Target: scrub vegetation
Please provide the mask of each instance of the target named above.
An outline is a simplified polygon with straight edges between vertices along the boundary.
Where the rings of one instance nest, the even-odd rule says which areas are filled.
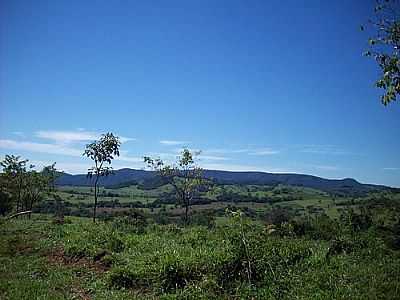
[[[208,210],[192,210],[189,225],[185,220],[184,209],[178,217],[161,208],[158,212],[135,208],[127,210],[108,218],[101,218],[95,223],[88,217],[66,216],[61,224],[53,214],[34,214],[30,220],[26,217],[2,219],[0,239],[0,298],[7,299],[253,299],[397,299],[400,291],[400,210],[399,193],[395,191],[368,194],[364,197],[329,200],[329,195],[296,188],[292,191],[320,198],[298,200],[296,205],[288,206],[275,204],[265,209],[253,210],[234,203]],[[324,212],[328,210],[325,201],[340,208],[331,217]],[[301,210],[301,200],[315,208]],[[240,191],[244,187],[232,187]]]

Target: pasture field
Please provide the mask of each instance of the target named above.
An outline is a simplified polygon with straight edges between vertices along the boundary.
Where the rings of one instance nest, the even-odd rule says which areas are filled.
[[[193,211],[213,210],[223,210],[227,207],[232,206],[242,208],[246,207],[254,211],[260,215],[272,209],[281,207],[291,209],[302,215],[313,214],[318,210],[334,218],[339,216],[334,197],[324,192],[309,188],[285,186],[229,185],[216,185],[201,195],[201,199],[206,200],[201,203],[193,203],[192,208]],[[167,197],[174,197],[172,186],[166,185],[152,189],[142,189],[137,185],[131,185],[131,186],[119,188],[100,188],[98,200],[101,203],[117,203],[111,207],[110,205],[100,211],[109,211],[117,210],[121,211],[131,209],[130,205],[141,208],[146,211],[157,212],[165,208],[173,215],[177,215],[182,213],[182,209],[177,205],[170,202],[162,201]],[[74,205],[84,204],[89,207],[93,200],[93,189],[90,187],[72,186],[61,186],[57,188],[57,194],[61,199]]]
[[[311,189],[284,187],[223,185],[205,193],[191,207],[190,224],[182,223],[183,208],[175,202],[169,186],[144,191],[136,185],[117,189],[101,189],[97,224],[90,221],[92,197],[90,187],[58,187],[57,195],[66,208],[64,222],[55,222],[54,199],[45,200],[35,209],[43,212],[33,214],[32,218],[22,217],[10,220],[0,219],[0,299],[394,299],[398,299],[400,288],[400,196],[398,192],[371,193],[357,197],[340,197]],[[76,214],[88,217],[67,216]]]
[[[143,203],[149,203],[153,201],[159,197],[164,193],[168,193],[172,190],[170,186],[164,186],[157,188],[149,190],[145,190],[139,189],[137,185],[132,185],[128,187],[116,188],[109,188],[99,187],[99,201],[108,201],[117,200],[121,203],[137,202],[139,201]],[[93,201],[93,190],[91,187],[73,186],[58,186],[57,191],[58,195],[64,200],[75,202],[89,203],[89,202]]]
[[[54,224],[52,216],[35,214],[31,219],[2,220],[0,231],[0,299],[27,299],[398,299],[400,288],[400,252],[391,241],[399,237],[384,230],[373,222],[367,226],[356,227],[361,223],[338,223],[328,218],[316,219],[307,225],[304,231],[285,225],[277,226],[274,233],[269,232],[262,222],[252,220],[243,215],[229,214],[219,217],[214,225],[208,227],[196,225],[181,226],[173,224],[159,225],[151,221],[123,218],[116,218],[109,222],[98,221],[95,225],[89,218],[66,217],[64,224]]]

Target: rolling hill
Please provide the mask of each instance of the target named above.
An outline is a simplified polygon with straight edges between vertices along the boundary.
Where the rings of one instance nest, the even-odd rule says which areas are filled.
[[[389,189],[389,187],[367,184],[363,184],[351,178],[339,179],[327,179],[315,176],[302,174],[280,174],[261,172],[239,172],[212,170],[204,170],[204,176],[218,184],[261,185],[277,185],[279,184],[293,186],[298,186],[312,188],[332,193],[347,194],[354,194],[365,193],[374,190],[378,190]],[[154,185],[163,185],[162,181],[158,177],[155,172],[151,171],[131,169],[126,168],[124,169],[116,170],[114,174],[100,179],[100,185],[107,187],[114,187],[125,186],[133,184],[140,184],[150,187]],[[74,175],[63,173],[56,181],[56,185],[85,186],[91,186],[94,180],[89,178],[84,174]]]

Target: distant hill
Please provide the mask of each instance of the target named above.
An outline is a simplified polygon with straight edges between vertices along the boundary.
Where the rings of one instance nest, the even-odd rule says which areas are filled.
[[[363,184],[351,178],[341,179],[327,179],[315,176],[302,174],[280,174],[261,172],[240,172],[209,170],[204,170],[204,176],[208,179],[210,179],[219,184],[240,184],[267,185],[277,185],[279,184],[312,188],[332,193],[341,194],[357,194],[364,193],[375,190],[391,189],[384,186],[367,184]],[[124,168],[125,169],[116,170],[113,175],[106,177],[102,177],[99,181],[99,185],[107,187],[118,187],[127,186],[133,184],[140,184],[145,188],[151,188],[165,184],[153,171],[140,170]],[[85,186],[91,186],[94,179],[87,178],[85,174],[73,175],[64,173],[56,181],[56,185]]]
[[[131,169],[125,168],[123,169],[115,170],[113,174],[106,177],[101,177],[99,180],[99,185],[109,187],[121,185],[125,185],[129,183],[135,184],[143,182],[151,179],[155,177],[155,172],[150,171]],[[84,174],[73,175],[64,173],[56,181],[57,185],[83,186],[90,186],[94,183],[94,178],[89,178]]]

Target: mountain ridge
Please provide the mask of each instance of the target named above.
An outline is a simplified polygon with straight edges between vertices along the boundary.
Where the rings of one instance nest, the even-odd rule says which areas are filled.
[[[392,189],[393,188],[381,185],[367,184],[363,184],[352,178],[336,179],[328,179],[312,175],[292,173],[273,173],[253,171],[233,171],[211,170],[204,170],[204,177],[220,184],[278,185],[280,184],[284,185],[313,188],[321,190],[326,192],[350,194],[365,193],[374,190]],[[151,186],[157,178],[156,172],[152,171],[124,168],[123,169],[115,170],[113,175],[100,178],[99,182],[100,186],[111,187],[125,186],[131,184],[146,184]],[[62,186],[91,186],[93,183],[93,178],[89,178],[84,174],[70,175],[72,174],[64,173],[56,180],[56,184]]]

